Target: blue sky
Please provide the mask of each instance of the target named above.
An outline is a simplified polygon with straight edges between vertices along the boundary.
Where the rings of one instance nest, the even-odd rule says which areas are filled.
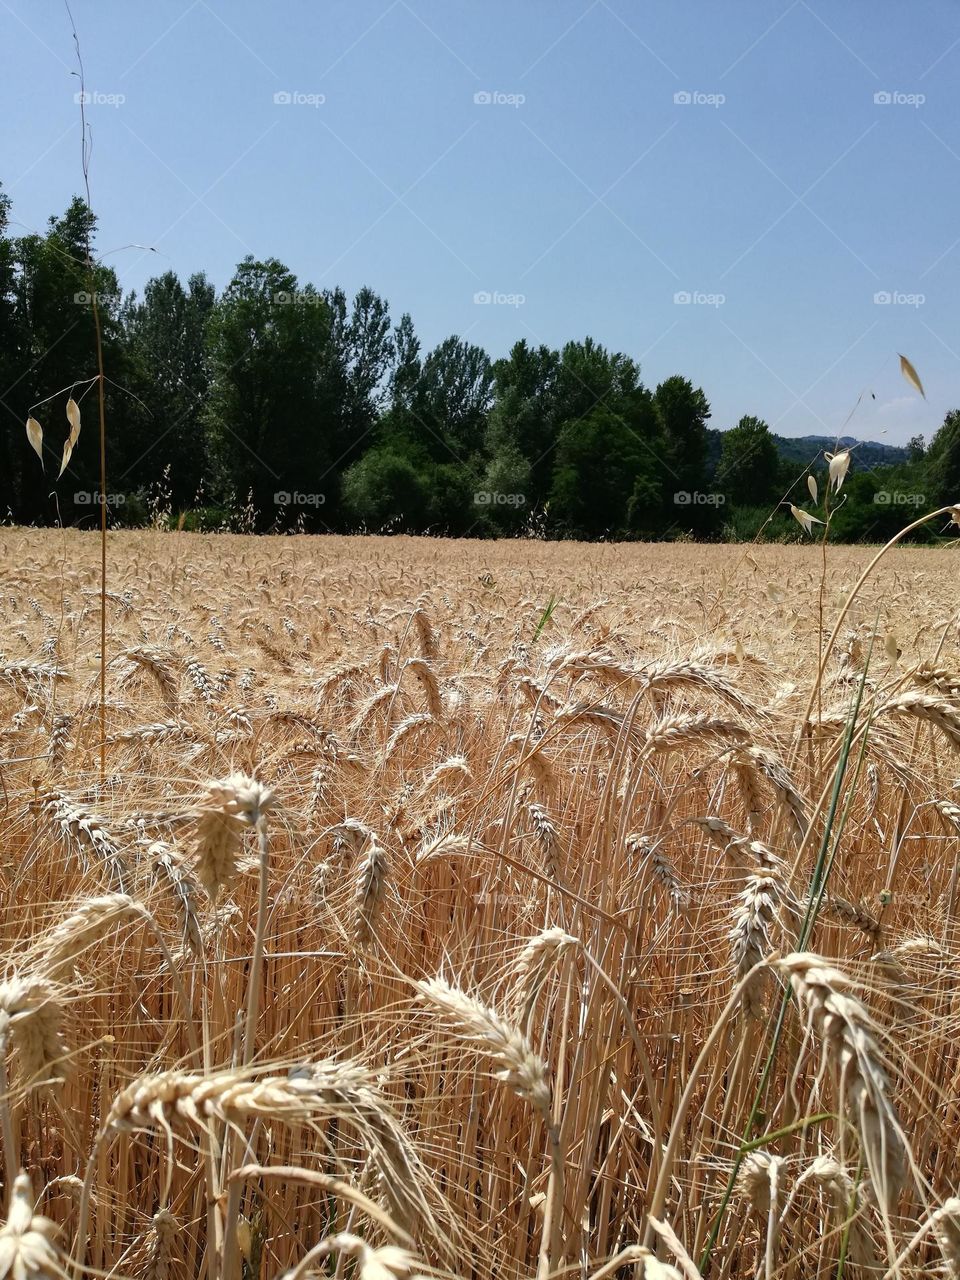
[[[389,299],[395,317],[409,309],[426,347],[455,331],[499,356],[519,337],[555,345],[588,334],[637,358],[649,386],[678,371],[704,387],[720,429],[753,412],[783,434],[836,433],[865,389],[849,433],[899,444],[918,431],[930,436],[960,397],[960,124],[956,88],[960,57],[960,7],[955,0],[843,0],[724,0],[211,0],[73,0],[84,59],[93,137],[91,180],[101,253],[133,242],[157,246],[157,255],[127,248],[106,258],[133,290],[159,270],[204,271],[222,288],[242,255],[276,256],[317,287],[370,285]],[[5,125],[0,172],[18,223],[38,229],[81,188],[78,86],[69,21],[60,0],[0,0]],[[899,377],[897,351],[909,355],[926,383],[926,404]]]

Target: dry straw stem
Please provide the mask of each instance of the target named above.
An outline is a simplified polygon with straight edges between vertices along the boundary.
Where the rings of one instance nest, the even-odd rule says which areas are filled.
[[[278,1180],[284,1183],[297,1182],[317,1189],[323,1193],[343,1199],[386,1230],[408,1248],[414,1243],[410,1236],[382,1207],[371,1200],[350,1183],[320,1172],[295,1166],[267,1166],[256,1164],[248,1164],[230,1173],[230,1182],[263,1181]]]

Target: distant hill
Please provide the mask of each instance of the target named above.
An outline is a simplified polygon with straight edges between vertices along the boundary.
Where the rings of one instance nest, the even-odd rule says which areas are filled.
[[[842,449],[857,446],[855,454],[856,461],[865,467],[900,464],[907,460],[906,448],[873,441],[860,442],[849,436],[840,437],[839,442],[834,437],[810,435],[794,438],[774,436],[779,451],[784,460],[807,462],[821,450],[837,451],[838,445]]]
[[[907,449],[874,441],[860,442],[849,436],[840,437],[839,442],[832,436],[812,435],[793,438],[773,435],[781,457],[788,462],[806,464],[819,452],[826,450],[833,452],[856,445],[855,460],[860,466],[869,467],[900,464],[907,460]],[[722,445],[722,431],[708,428],[709,444],[708,459],[711,466],[719,461]]]

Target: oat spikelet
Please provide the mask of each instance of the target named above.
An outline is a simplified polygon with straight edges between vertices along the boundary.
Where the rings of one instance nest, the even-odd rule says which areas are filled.
[[[520,1030],[508,1023],[498,1012],[439,977],[415,983],[420,999],[438,1010],[452,1028],[500,1065],[494,1076],[531,1104],[549,1124],[550,1095],[546,1065]]]
[[[207,783],[204,794],[195,811],[197,821],[194,853],[197,877],[214,903],[222,890],[230,887],[236,877],[244,832],[257,824],[272,805],[273,793],[255,780],[242,773],[235,773],[224,779]]]
[[[343,1254],[355,1261],[353,1273],[361,1280],[408,1280],[415,1275],[419,1264],[413,1254],[400,1246],[392,1245],[372,1246],[358,1236],[345,1232],[329,1237],[313,1248],[298,1266],[283,1276],[280,1280],[299,1280],[309,1274],[320,1274],[320,1269],[312,1265],[333,1254]],[[308,1264],[309,1270],[305,1269],[304,1263]]]
[[[30,1178],[22,1169],[10,1189],[7,1220],[0,1229],[0,1280],[10,1276],[12,1280],[66,1280],[66,1273],[61,1255],[54,1242],[58,1229],[51,1220],[34,1212],[34,1200]]]
[[[788,979],[808,1030],[818,1036],[822,1042],[823,1066],[834,1071],[849,1120],[859,1133],[865,1161],[878,1202],[890,1213],[905,1179],[907,1155],[901,1128],[889,1094],[889,1081],[878,1042],[876,1026],[861,1001],[850,993],[851,981],[821,957],[807,952],[787,955],[776,965]]]

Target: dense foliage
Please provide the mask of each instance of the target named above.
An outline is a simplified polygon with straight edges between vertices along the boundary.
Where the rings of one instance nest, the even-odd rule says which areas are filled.
[[[23,523],[90,523],[100,500],[93,434],[96,362],[92,292],[97,293],[107,375],[108,493],[111,521],[132,524],[168,517],[193,527],[323,531],[407,531],[479,536],[531,534],[584,538],[792,538],[802,536],[783,499],[811,506],[803,473],[812,462],[823,486],[825,438],[783,441],[760,419],[748,415],[722,432],[710,429],[707,395],[680,374],[648,388],[634,359],[586,337],[555,350],[521,340],[500,360],[455,335],[424,351],[408,313],[393,321],[386,301],[367,287],[350,300],[340,288],[317,291],[275,259],[244,259],[221,295],[201,273],[183,283],[169,271],[149,281],[141,296],[122,294],[113,269],[85,264],[94,221],[79,198],[41,234],[10,235],[8,199],[0,196],[0,516]],[[919,438],[905,450],[873,445],[858,446],[831,532],[843,540],[881,540],[905,524],[914,510],[956,499],[960,489],[960,411],[950,413],[927,451]],[[80,402],[86,431],[63,477],[55,484],[66,427],[63,409],[70,394]],[[24,423],[31,412],[45,427],[44,472],[26,439]]]

